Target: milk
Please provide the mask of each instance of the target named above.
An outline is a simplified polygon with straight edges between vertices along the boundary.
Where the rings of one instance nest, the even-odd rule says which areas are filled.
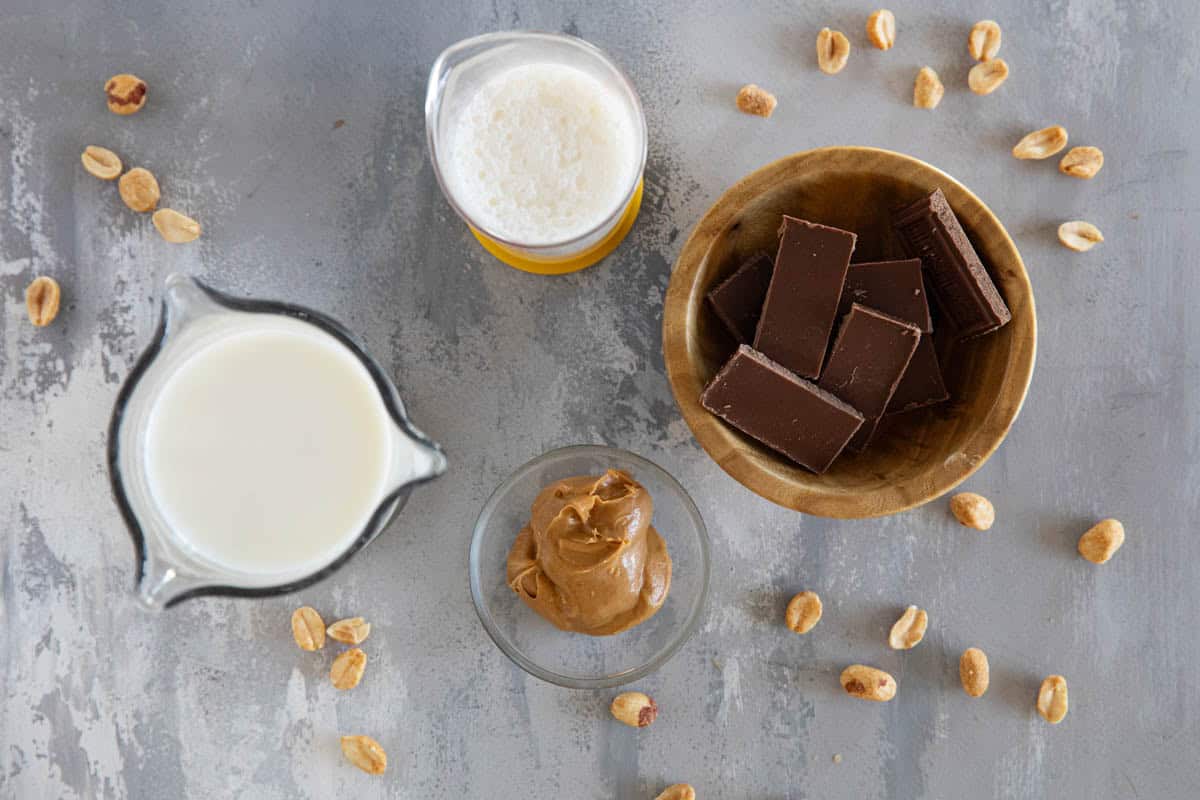
[[[448,120],[443,157],[444,176],[449,191],[466,216],[489,233],[515,243],[534,246],[562,243],[588,233],[624,208],[641,164],[640,127],[626,103],[596,78],[579,69],[556,63],[533,63],[509,68],[488,77]]]
[[[385,492],[385,482],[399,444],[375,384],[358,358],[332,336],[307,323],[279,315],[238,314],[238,323],[187,358],[164,382],[151,408],[146,430],[145,465],[151,495],[175,536],[198,557],[232,570],[255,574],[299,574],[315,571],[341,554],[362,532]]]

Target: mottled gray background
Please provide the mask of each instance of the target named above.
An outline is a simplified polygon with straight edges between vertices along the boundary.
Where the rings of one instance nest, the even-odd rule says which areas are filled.
[[[1193,1],[896,2],[899,44],[886,54],[867,48],[864,2],[694,4],[681,0],[639,4],[523,2],[331,3],[264,0],[230,3],[3,0],[0,31],[0,796],[7,798],[141,797],[652,798],[667,782],[688,781],[712,798],[1176,798],[1200,796],[1198,453],[1200,166],[1196,152],[1200,12]],[[985,535],[957,527],[943,501],[885,520],[839,522],[803,517],[755,497],[720,471],[694,443],[670,396],[660,355],[660,309],[671,265],[690,227],[724,188],[750,169],[792,151],[828,144],[883,145],[931,161],[973,188],[1010,228],[1031,272],[1040,320],[1038,365],[1025,409],[1004,446],[967,485],[995,500],[999,522]],[[118,386],[152,333],[162,278],[174,269],[195,273],[235,292],[305,303],[344,319],[396,375],[417,421],[452,454],[451,472],[419,492],[390,531],[336,577],[293,598],[199,600],[153,617],[132,602],[133,548],[111,501],[103,461],[106,422]],[[608,718],[609,692],[566,691],[526,677],[487,640],[470,603],[465,567],[470,527],[486,495],[514,467],[551,446],[606,441],[659,460],[692,492],[712,531],[715,557],[711,606],[701,630],[667,667],[642,683],[663,708],[654,727],[635,733]],[[523,275],[488,258],[441,198],[425,152],[422,101],[427,70],[441,48],[467,35],[514,27],[569,31],[603,46],[629,71],[645,102],[651,139],[644,210],[626,244],[603,265],[559,280]],[[85,144],[104,144],[159,175],[166,204],[194,214],[206,228],[197,245],[170,246],[78,162]],[[286,620],[300,600],[332,614],[366,613],[374,622],[368,675],[359,689],[339,696],[326,681],[327,660],[295,649]],[[1089,183],[1059,176],[1053,162],[1016,162],[1007,152],[1022,132],[1056,122],[1105,152],[1108,165]],[[966,30],[980,16],[1000,20],[1012,76],[996,94],[980,99],[966,90]],[[884,706],[843,697],[836,674],[854,660],[877,664],[898,676],[900,694]],[[1098,516],[1123,518],[1129,541],[1111,564],[1097,568],[1075,556],[1075,537]],[[36,331],[24,317],[22,289],[38,273],[63,283],[64,307],[53,327]],[[373,779],[341,761],[338,733],[372,732],[390,752],[389,774]],[[125,70],[150,82],[149,105],[129,119],[105,111],[102,81]],[[905,655],[886,650],[886,628],[908,602],[930,609],[927,641]],[[825,621],[801,638],[779,627],[784,602],[803,586],[825,597]],[[1036,717],[1032,700],[1042,676],[1058,671],[1070,680],[1071,714],[1056,728]],[[813,39],[824,24],[847,31],[855,51],[841,76],[816,71]],[[975,644],[991,655],[992,690],[972,701],[958,688],[957,654]],[[1061,249],[1053,230],[1072,217],[1094,220],[1108,240],[1086,256]],[[736,87],[751,80],[775,91],[780,107],[768,122],[733,111]],[[911,108],[911,78],[926,63],[942,74],[948,94],[934,113]]]

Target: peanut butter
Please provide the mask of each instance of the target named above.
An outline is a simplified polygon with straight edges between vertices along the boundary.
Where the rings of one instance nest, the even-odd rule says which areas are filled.
[[[580,476],[563,479],[544,488],[532,504],[531,520],[518,534],[506,562],[508,583],[523,601],[558,628],[598,636],[619,633],[645,621],[660,609],[668,593],[671,576],[671,561],[664,541],[651,524],[653,504],[648,491],[624,471],[608,470],[601,476]]]

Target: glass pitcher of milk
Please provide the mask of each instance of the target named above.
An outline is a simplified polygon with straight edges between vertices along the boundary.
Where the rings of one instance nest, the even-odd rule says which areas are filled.
[[[120,390],[109,427],[108,459],[114,496],[134,540],[139,559],[138,596],[148,608],[163,608],[199,594],[258,596],[294,591],[330,574],[381,532],[407,499],[414,485],[444,473],[447,462],[440,448],[411,424],[400,396],[383,370],[339,323],[317,312],[283,303],[233,298],[180,274],[167,278],[161,323],[155,337]]]

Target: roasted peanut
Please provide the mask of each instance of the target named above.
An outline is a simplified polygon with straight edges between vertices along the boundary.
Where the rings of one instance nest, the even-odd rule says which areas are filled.
[[[968,492],[955,494],[951,499],[950,504],[951,512],[960,524],[981,531],[989,530],[993,525],[995,518],[994,508],[990,501],[981,495]]]
[[[916,107],[924,109],[935,109],[940,102],[944,94],[944,87],[937,74],[931,67],[921,67],[916,77],[914,84],[913,102]]]
[[[357,767],[368,773],[377,775],[385,772],[387,765],[387,758],[386,753],[379,743],[371,737],[363,735],[341,737],[341,748],[345,758]]]
[[[873,46],[884,51],[888,50],[894,46],[896,35],[896,20],[892,11],[885,9],[881,9],[872,13],[868,18],[866,25],[867,35]]]
[[[828,28],[823,28],[819,33],[816,46],[818,66],[823,73],[830,75],[837,74],[846,66],[850,52],[850,44],[846,36],[839,31],[834,31]]]
[[[294,639],[300,648],[307,651],[314,651],[324,647],[326,635],[325,626],[321,617],[312,607],[304,606],[294,611],[291,618],[291,623]]]
[[[1065,147],[1068,141],[1068,134],[1065,128],[1059,125],[1054,125],[1027,134],[1014,146],[1012,153],[1015,158],[1022,159],[1043,159],[1058,153]]]
[[[895,695],[897,688],[895,680],[889,673],[869,666],[855,664],[844,669],[840,677],[841,684],[846,693],[857,698],[881,702],[890,701]]]
[[[738,109],[744,113],[769,118],[772,114],[777,104],[776,96],[754,84],[747,84],[740,89],[737,95],[736,102]]]
[[[1036,706],[1039,713],[1045,720],[1053,724],[1061,722],[1068,713],[1068,691],[1066,679],[1060,675],[1051,675],[1042,682],[1037,695]]]
[[[136,76],[131,74],[118,74],[109,79],[105,85],[105,92],[107,104],[110,111],[119,115],[131,115],[140,110],[145,104],[147,95],[147,84]]]
[[[914,605],[910,605],[892,627],[888,640],[889,645],[892,649],[905,650],[913,648],[923,639],[928,625],[928,616],[926,611]]]
[[[964,690],[967,695],[974,698],[980,697],[987,691],[990,680],[990,673],[989,664],[986,654],[980,648],[969,648],[961,654],[959,667],[960,679]]]
[[[1059,171],[1067,175],[1082,179],[1089,179],[1095,176],[1104,165],[1104,157],[1102,151],[1098,148],[1091,146],[1082,146],[1073,148],[1066,153],[1059,164]]]
[[[149,212],[155,209],[160,198],[160,192],[159,185],[154,175],[149,171],[141,167],[137,167],[130,170],[120,177],[118,184],[119,195],[128,207],[137,212]]]
[[[351,648],[338,655],[334,660],[330,670],[330,679],[335,688],[341,690],[350,690],[358,685],[364,673],[367,659],[365,652],[358,648]]]
[[[646,694],[639,692],[625,692],[614,698],[610,710],[614,718],[630,727],[641,728],[647,727],[655,721],[658,711],[656,703]]]
[[[172,243],[185,243],[193,241],[201,235],[201,227],[196,221],[172,209],[164,208],[154,212],[152,219],[154,226],[165,240]]]
[[[39,276],[25,289],[25,298],[27,314],[32,324],[37,327],[43,327],[49,325],[57,316],[61,300],[61,290],[58,283],[52,278],[45,276]]]
[[[971,91],[979,95],[987,95],[993,92],[1001,86],[1009,75],[1009,69],[1007,63],[1002,59],[997,58],[980,62],[971,68],[968,75],[968,84]]]
[[[1104,241],[1101,231],[1094,225],[1085,221],[1077,220],[1062,223],[1059,227],[1057,233],[1059,241],[1066,247],[1077,252],[1085,252],[1091,249],[1097,244]]]
[[[122,163],[120,159],[113,151],[98,146],[88,145],[81,155],[82,164],[88,173],[103,180],[112,180],[118,177],[122,170]]]
[[[794,596],[789,602],[786,609],[785,620],[787,627],[797,634],[804,634],[812,630],[822,617],[823,605],[821,599],[814,591],[804,591]]]
[[[1001,45],[1002,33],[1000,26],[994,20],[983,20],[978,22],[971,28],[968,38],[968,49],[971,57],[978,61],[984,61],[994,59]]]
[[[1122,523],[1115,519],[1104,519],[1092,527],[1081,536],[1078,542],[1078,551],[1083,558],[1095,564],[1102,564],[1107,562],[1123,544],[1125,539],[1125,532]]]
[[[329,637],[340,642],[353,645],[361,644],[369,635],[372,626],[361,617],[354,617],[337,621],[328,626],[327,633]]]
[[[688,784],[675,784],[670,786],[657,796],[654,800],[696,800],[696,793],[693,787]]]

